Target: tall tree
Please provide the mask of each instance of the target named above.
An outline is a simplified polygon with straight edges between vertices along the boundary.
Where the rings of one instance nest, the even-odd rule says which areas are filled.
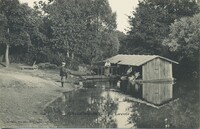
[[[0,55],[5,54],[5,53],[1,52],[5,50],[1,47],[4,45],[1,45],[7,42],[6,39],[5,35],[6,31],[5,26],[6,28],[7,21],[6,17],[4,17],[6,16],[0,13],[0,40],[1,50]],[[3,59],[0,60],[1,62],[2,60]]]
[[[191,71],[192,72],[198,72],[198,68],[200,53],[200,14],[198,14],[191,17],[183,18],[179,20],[176,20],[170,27],[170,33],[168,37],[163,41],[163,44],[168,47],[169,50],[177,60],[181,62],[182,69],[186,68],[190,71],[183,70],[181,70],[185,72],[190,74],[187,75],[191,76]]]
[[[163,39],[169,34],[169,25],[174,22],[175,19],[179,19],[182,17],[187,16],[191,16],[198,12],[198,6],[195,1],[196,0],[189,0],[191,1],[185,0],[141,0],[138,5],[138,6],[134,12],[133,10],[133,15],[129,17],[129,19],[131,27],[127,37],[128,43],[128,48],[131,48],[130,53],[149,54],[154,54],[165,55],[167,51],[165,49],[162,44]]]
[[[127,43],[126,39],[127,35],[125,33],[118,31],[117,30],[117,34],[120,46],[119,49],[119,53],[122,54],[128,54],[129,52]]]
[[[75,58],[81,58],[85,62],[90,63],[95,60],[104,58],[110,54],[116,53],[118,50],[118,40],[115,35],[116,23],[116,14],[111,12],[112,11],[109,5],[108,0],[82,0],[84,1],[76,0],[54,0],[49,2],[47,5],[41,2],[37,7],[41,7],[49,24],[49,28],[51,31],[52,38],[51,36],[52,49],[56,52],[60,53],[67,59],[73,60]],[[108,50],[104,48],[106,44],[108,46]],[[109,52],[111,46],[113,52]]]
[[[1,39],[5,39],[0,42],[6,45],[5,56],[6,64],[8,67],[9,63],[9,48],[13,46],[22,46],[26,48],[31,44],[30,36],[27,29],[27,27],[28,29],[30,24],[28,22],[30,18],[31,15],[29,15],[30,11],[30,8],[25,4],[20,4],[18,0],[1,0],[0,3],[0,13],[2,17],[3,20],[2,20],[4,24],[1,24],[1,29],[3,30],[1,34]]]
[[[86,37],[88,37],[87,40],[88,46],[87,44],[86,51],[84,51],[85,59],[89,59],[90,64],[91,63],[94,62],[98,60],[101,60],[110,56],[117,54],[119,47],[119,43],[116,32],[115,33],[116,25],[116,13],[113,13],[110,6],[108,2],[108,0],[94,0],[96,1],[91,1],[90,16],[88,20],[87,21],[87,32],[88,32]]]

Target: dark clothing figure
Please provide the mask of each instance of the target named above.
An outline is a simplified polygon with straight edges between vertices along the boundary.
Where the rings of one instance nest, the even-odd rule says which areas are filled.
[[[65,68],[65,67],[62,66],[60,69],[60,76],[67,76],[67,72]]]
[[[61,83],[62,88],[64,85],[65,80],[68,76],[67,71],[63,65],[60,69]]]

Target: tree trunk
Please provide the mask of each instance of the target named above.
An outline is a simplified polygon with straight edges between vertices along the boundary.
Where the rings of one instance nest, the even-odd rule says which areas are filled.
[[[74,53],[72,52],[71,57],[72,61],[74,58]]]
[[[70,55],[68,49],[67,52],[67,56],[69,59]]]
[[[200,77],[200,47],[199,48],[199,56],[198,54],[199,58],[198,62],[199,64],[198,77],[199,83],[200,85],[200,79],[199,81]],[[198,45],[200,46],[200,44]]]
[[[67,49],[66,50],[67,58],[71,57],[70,56],[69,47],[69,43],[65,41],[64,40],[64,44],[66,44]]]
[[[10,63],[9,62],[9,44],[6,44],[6,48],[5,57],[6,67],[8,67]]]

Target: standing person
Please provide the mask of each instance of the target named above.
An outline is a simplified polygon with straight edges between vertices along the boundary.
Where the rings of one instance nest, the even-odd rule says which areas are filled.
[[[63,87],[64,86],[65,78],[67,78],[68,75],[65,67],[65,62],[62,62],[62,65],[60,69],[61,83],[61,87]]]
[[[128,75],[126,76],[130,76],[133,72],[133,69],[130,65],[126,73]]]
[[[111,64],[109,60],[107,60],[104,66],[105,68],[104,74],[107,76],[111,75],[110,74],[110,68]]]

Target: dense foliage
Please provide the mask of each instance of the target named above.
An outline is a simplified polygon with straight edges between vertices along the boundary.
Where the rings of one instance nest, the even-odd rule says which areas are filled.
[[[169,33],[169,25],[173,23],[175,19],[179,19],[186,16],[191,16],[199,11],[198,6],[194,0],[190,1],[186,0],[141,0],[138,5],[138,6],[134,12],[133,10],[132,16],[129,17],[130,26],[131,26],[127,37],[125,46],[127,46],[122,49],[128,49],[129,53],[132,54],[150,54],[167,55],[167,51],[166,51],[164,46],[163,48],[162,42]]]
[[[168,37],[163,41],[163,45],[167,46],[169,51],[171,52],[171,56],[172,54],[180,63],[181,68],[185,68],[180,71],[182,72],[181,75],[185,74],[183,73],[187,73],[186,75],[190,76],[192,73],[195,77],[197,75],[194,75],[195,74],[199,71],[198,69],[199,65],[200,45],[200,28],[199,30],[200,24],[200,14],[198,14],[191,17],[186,17],[179,20],[176,20],[170,27],[170,33]]]
[[[1,27],[1,38],[0,36],[1,42],[1,46],[6,46],[6,54],[5,54],[7,66],[9,63],[8,56],[10,47],[16,47],[17,50],[19,47],[19,51],[23,51],[23,48],[27,48],[30,44],[31,40],[30,41],[29,26],[31,26],[32,27],[29,19],[31,11],[28,6],[24,4],[20,4],[18,0],[1,0],[0,2],[0,6],[1,22],[4,23],[0,25]]]
[[[102,60],[115,54],[117,54],[119,47],[119,43],[118,38],[116,32],[116,14],[112,12],[111,8],[107,0],[86,0],[82,1],[76,0],[50,0],[46,3],[42,1],[35,3],[34,9],[30,8],[25,4],[20,4],[18,0],[1,0],[0,3],[1,8],[0,9],[0,20],[1,24],[0,29],[2,30],[0,36],[1,40],[1,48],[3,52],[1,54],[5,53],[7,59],[8,61],[8,53],[12,54],[10,58],[20,62],[23,61],[26,63],[37,61],[38,62],[49,62],[57,64],[60,64],[61,61],[66,61],[70,65],[81,63],[91,64],[92,63],[99,60]],[[5,48],[6,44],[8,46],[6,50]]]
[[[118,39],[115,33],[116,25],[116,14],[111,12],[112,11],[107,0],[86,0],[82,1],[76,0],[55,0],[48,3],[49,4],[41,3],[35,7],[43,11],[45,15],[45,22],[49,24],[47,26],[51,50],[56,54],[61,55],[62,60],[67,60],[70,65],[73,61],[77,61],[84,63],[92,63],[98,60],[101,60],[107,57],[117,53],[119,45]]]
[[[130,28],[125,38],[120,43],[120,48],[119,52],[126,54],[154,54],[159,55],[173,59],[179,62],[178,71],[176,68],[175,71],[180,75],[185,75],[190,76],[194,73],[198,71],[198,55],[199,45],[198,47],[199,42],[198,38],[199,38],[198,32],[199,28],[198,24],[197,16],[192,17],[199,12],[199,5],[193,0],[140,0],[138,6],[134,12],[133,10],[132,16],[129,16]],[[182,71],[182,74],[179,73]]]
[[[20,62],[32,64],[35,60],[37,63],[44,62],[48,62],[59,65],[62,61],[66,61],[71,66],[76,66],[81,63],[90,64],[104,59],[118,53],[127,54],[155,54],[171,58],[180,62],[180,69],[191,67],[193,69],[188,69],[191,74],[197,71],[199,54],[199,15],[194,15],[199,13],[199,5],[193,0],[140,0],[138,6],[129,18],[130,28],[127,34],[117,31],[116,30],[116,13],[113,13],[107,0],[50,0],[46,3],[42,1],[36,2],[34,8],[29,8],[27,4],[22,4],[17,0],[0,0],[0,62],[3,56],[8,66],[10,58],[12,62]]]

